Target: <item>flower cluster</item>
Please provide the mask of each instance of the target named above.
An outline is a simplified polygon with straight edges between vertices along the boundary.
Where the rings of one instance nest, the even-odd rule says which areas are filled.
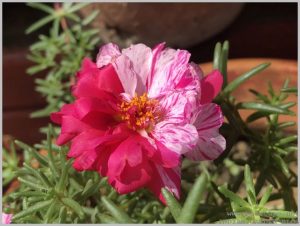
[[[100,50],[95,63],[88,59],[84,59],[81,70],[77,73],[77,80],[71,91],[75,98],[73,103],[64,105],[59,112],[50,114],[52,121],[61,125],[61,133],[57,140],[59,146],[71,141],[68,157],[74,158],[73,166],[77,171],[89,170],[98,171],[100,175],[107,176],[110,184],[121,194],[129,193],[143,187],[148,188],[164,202],[161,192],[161,188],[165,187],[179,199],[180,193],[180,171],[181,159],[185,157],[195,160],[212,160],[218,157],[225,149],[225,140],[219,133],[219,129],[223,122],[223,116],[219,106],[211,102],[221,89],[222,85],[222,75],[216,70],[204,77],[200,68],[195,63],[189,63],[190,53],[184,50],[176,50],[164,47],[164,42],[152,49],[142,44],[133,45],[128,48],[121,50],[114,44],[106,44]]]

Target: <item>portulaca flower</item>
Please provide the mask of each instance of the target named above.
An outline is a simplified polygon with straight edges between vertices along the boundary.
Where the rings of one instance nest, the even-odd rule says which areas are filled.
[[[225,140],[219,133],[219,128],[223,122],[223,116],[219,106],[211,102],[221,89],[222,83],[222,75],[216,70],[204,77],[199,67],[193,63],[189,63],[190,53],[184,50],[165,48],[163,42],[152,49],[142,44],[133,45],[128,48],[121,50],[114,44],[104,45],[100,50],[95,63],[88,59],[84,59],[81,70],[77,73],[77,80],[72,90],[75,99],[73,103],[64,105],[60,111],[52,114],[50,119],[61,125],[61,133],[57,141],[59,146],[71,141],[71,145],[68,157],[75,159],[73,166],[77,171],[88,170],[98,171],[102,176],[107,176],[110,184],[121,194],[129,193],[143,187],[149,189],[164,202],[161,192],[161,188],[165,187],[179,198],[180,194],[180,168],[182,156],[195,160],[214,160],[225,150]]]

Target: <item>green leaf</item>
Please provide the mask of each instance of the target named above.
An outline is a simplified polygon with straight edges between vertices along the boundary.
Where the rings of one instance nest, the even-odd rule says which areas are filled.
[[[278,105],[281,107],[279,108],[287,109],[296,105],[296,103],[294,102],[289,102],[289,103]]]
[[[215,46],[214,53],[213,64],[213,68],[215,69],[219,69],[221,56],[222,47],[220,42],[218,42]]]
[[[290,143],[297,141],[298,137],[297,135],[291,135],[293,136],[289,136],[281,139],[275,144],[278,146],[284,145]]]
[[[82,21],[82,24],[86,26],[87,25],[96,18],[99,13],[99,10],[96,10],[94,11]]]
[[[223,76],[223,88],[226,87],[228,82],[227,77],[227,64],[228,58],[229,46],[229,42],[226,40],[223,45],[222,47],[221,58],[222,58],[220,64],[220,70]]]
[[[27,5],[33,8],[35,8],[43,11],[50,14],[54,13],[54,9],[51,7],[45,4],[34,2],[36,3],[30,2],[32,3],[27,3]]]
[[[251,175],[251,173],[250,168],[248,164],[246,164],[245,167],[244,172],[244,176],[245,180],[246,188],[248,195],[248,202],[252,204],[250,205],[255,205],[256,203],[256,197],[255,190],[253,182]]]
[[[65,165],[62,170],[62,175],[61,173],[59,181],[57,185],[57,190],[60,192],[64,192],[62,191],[66,188],[67,182],[68,172],[70,168],[72,162],[70,161],[72,160],[68,160],[68,161]]]
[[[92,187],[94,183],[92,179],[89,179],[86,184],[82,192],[82,194],[84,194]]]
[[[288,115],[292,115],[293,113],[285,109],[271,105],[263,103],[247,102],[243,102],[245,103],[239,103],[237,106],[238,109],[248,109],[257,110],[265,113],[282,114]]]
[[[55,19],[55,15],[49,15],[47,16],[33,24],[29,27],[26,29],[25,33],[28,34],[29,34],[45,25]]]
[[[281,92],[288,93],[297,93],[298,88],[296,87],[288,87],[290,88],[285,88],[281,89]]]
[[[48,210],[47,210],[44,220],[45,218],[45,223],[52,223],[51,220],[51,219],[53,216],[53,215],[57,210],[57,205],[58,207],[56,200],[54,200],[56,199],[52,200],[52,202]]]
[[[130,217],[121,209],[114,204],[111,200],[104,196],[100,198],[101,199],[105,208],[109,211],[116,220],[120,223],[133,223]]]
[[[45,174],[40,171],[41,170],[35,169],[34,169],[25,163],[23,163],[23,166],[32,173],[35,177],[39,178],[42,183],[47,187],[50,188],[48,187],[52,187],[52,185],[48,179],[45,175]]]
[[[44,185],[39,185],[41,184],[31,182],[24,178],[20,177],[18,177],[18,180],[22,183],[31,188],[35,190],[48,190],[48,188],[43,186]]]
[[[59,223],[65,223],[66,222],[67,212],[66,207],[64,206],[62,206],[59,211],[59,218],[58,219]]]
[[[278,189],[278,186],[276,181],[272,174],[266,174],[266,176],[265,174],[266,178],[273,186],[274,187],[277,189]]]
[[[79,191],[82,191],[83,187],[83,186],[78,183],[74,178],[70,177],[70,185],[75,189]]]
[[[253,94],[259,99],[266,103],[269,103],[270,102],[267,96],[260,93],[255,90],[251,89],[248,90]]]
[[[67,14],[64,16],[72,20],[77,23],[81,20],[81,18],[75,14]]]
[[[15,140],[16,145],[17,145],[24,150],[25,150],[31,153],[36,160],[42,165],[46,167],[48,167],[48,163],[45,157],[39,154],[35,149],[24,143],[18,140]]]
[[[37,118],[42,117],[49,116],[49,114],[55,110],[57,109],[55,109],[56,107],[56,103],[52,104],[50,104],[46,107],[40,110],[34,112],[30,114],[30,118]]]
[[[269,199],[270,196],[272,191],[273,187],[272,185],[269,185],[262,197],[259,203],[259,206],[262,207],[266,204]]]
[[[99,214],[97,215],[101,222],[101,223],[108,224],[118,224],[119,222],[115,220],[115,219],[110,216],[103,214]]]
[[[162,188],[162,193],[166,201],[167,205],[170,210],[170,211],[176,222],[178,221],[181,211],[181,206],[172,193],[165,188]]]
[[[297,218],[297,214],[295,212],[279,210],[264,210],[266,211],[262,211],[261,210],[260,215],[267,217],[277,218],[288,219],[292,219]]]
[[[204,172],[196,181],[193,186],[187,197],[182,209],[181,213],[179,217],[178,223],[192,223],[195,217],[200,201],[201,201],[204,190],[206,188],[208,180],[207,176]]]
[[[66,11],[69,13],[73,13],[88,5],[90,3],[77,3],[71,7]]]
[[[224,186],[220,186],[219,188],[218,186],[219,191],[225,196],[231,200],[231,201],[235,203],[241,207],[245,207],[250,208],[250,205],[244,200],[229,190]]]
[[[45,196],[45,193],[37,191],[22,191],[18,192],[15,192],[10,194],[10,198],[11,197],[14,199],[21,198],[19,197],[32,196],[30,197],[35,196]]]
[[[264,112],[255,112],[253,113],[247,117],[246,122],[246,123],[250,123],[256,120],[260,119],[264,117],[266,117],[272,113]]]
[[[298,147],[296,146],[292,146],[285,148],[285,151],[290,152],[294,152],[298,151]]]
[[[213,223],[216,224],[243,224],[248,223],[244,221],[239,219],[231,218],[233,219],[229,219],[219,220]]]
[[[82,192],[82,196],[87,197],[88,197],[99,191],[100,186],[100,182],[94,182],[94,181],[90,179],[90,181],[89,179],[83,191]]]
[[[239,85],[246,81],[250,78],[252,77],[266,68],[271,64],[269,63],[263,63],[265,64],[261,64],[258,66],[243,74],[231,82],[224,88],[223,92],[226,94],[228,94],[235,90]]]
[[[272,98],[272,100],[275,96],[275,94],[271,81],[268,81],[268,92]]]
[[[278,124],[278,128],[282,129],[288,127],[297,125],[296,124],[296,123],[291,121],[290,122],[286,122],[280,123]]]
[[[46,200],[48,201],[39,202],[34,205],[29,207],[22,211],[14,215],[13,216],[13,221],[24,217],[35,213],[36,212],[41,210],[44,209],[49,206],[52,201],[53,200]]]
[[[290,174],[289,169],[287,165],[281,157],[277,154],[273,154],[273,158],[275,161],[277,165],[282,171],[286,177],[290,177]]]
[[[71,209],[78,215],[80,219],[83,219],[84,217],[84,213],[80,204],[74,200],[69,198],[62,198],[61,200],[63,204]]]
[[[52,151],[52,127],[50,123],[48,126],[47,139],[48,153],[49,165],[54,177],[54,178],[58,177],[59,173],[58,174],[58,169],[55,163]]]

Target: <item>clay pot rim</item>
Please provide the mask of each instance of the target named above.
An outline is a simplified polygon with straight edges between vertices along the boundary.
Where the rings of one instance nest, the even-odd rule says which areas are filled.
[[[246,57],[244,58],[232,58],[228,59],[228,63],[234,64],[244,62],[258,62],[258,64],[262,63],[266,63],[271,62],[271,67],[275,65],[277,66],[283,63],[287,63],[291,65],[289,66],[295,66],[297,70],[298,68],[298,61],[293,59],[275,58],[260,57],[256,58],[255,57],[251,58]],[[208,62],[199,63],[200,66],[206,66],[212,64],[212,61]]]

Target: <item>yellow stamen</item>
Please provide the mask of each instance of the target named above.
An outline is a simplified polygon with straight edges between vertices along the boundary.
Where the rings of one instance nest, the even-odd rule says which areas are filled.
[[[146,93],[142,94],[144,95],[138,96],[136,93],[135,96],[129,102],[125,101],[124,101],[119,105],[121,117],[122,120],[127,122],[128,126],[132,129],[137,130],[141,129],[145,129],[147,130],[153,128],[153,124],[160,118],[160,112],[158,109],[158,101],[154,99],[149,99]]]

